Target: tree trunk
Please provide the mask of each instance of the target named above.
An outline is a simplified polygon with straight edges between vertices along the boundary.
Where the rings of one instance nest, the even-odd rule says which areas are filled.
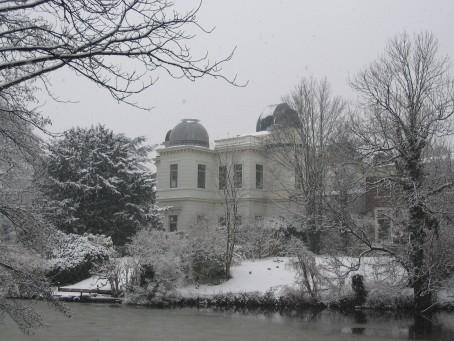
[[[424,252],[424,245],[426,237],[425,228],[426,214],[420,206],[410,208],[410,217],[409,225],[410,239],[410,259],[413,270],[411,278],[411,282],[414,290],[414,299],[415,309],[418,311],[422,311],[427,308],[432,304],[432,296],[429,287],[429,275],[426,270],[424,264],[425,255]]]
[[[428,214],[424,209],[417,192],[420,190],[423,178],[421,159],[421,151],[412,153],[416,156],[407,162],[405,166],[410,182],[410,186],[405,186],[406,198],[409,205],[409,218],[408,229],[410,240],[410,259],[412,270],[410,281],[414,291],[414,306],[417,311],[422,311],[429,307],[432,303],[432,295],[429,287],[430,279],[429,274],[425,268],[425,253],[424,249],[426,238],[426,223],[429,219]]]
[[[311,251],[316,254],[320,254],[320,232],[317,226],[317,205],[315,195],[310,195],[306,206],[307,224],[307,230],[306,234],[307,238],[308,246]]]

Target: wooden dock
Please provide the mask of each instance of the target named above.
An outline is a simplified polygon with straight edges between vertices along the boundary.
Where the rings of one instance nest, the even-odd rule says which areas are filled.
[[[74,295],[65,296],[56,294],[54,296],[58,299],[62,301],[71,302],[94,303],[122,304],[122,300],[120,298],[112,297],[112,293],[111,290],[97,289],[83,289],[73,288],[57,287],[58,292],[70,293],[74,293]],[[97,296],[99,295],[109,295],[107,296]]]
[[[72,288],[62,287],[58,287],[57,290],[61,292],[73,292],[84,293],[97,294],[112,295],[112,291],[109,289],[110,290],[104,289],[97,289],[99,288],[93,289],[86,289]]]

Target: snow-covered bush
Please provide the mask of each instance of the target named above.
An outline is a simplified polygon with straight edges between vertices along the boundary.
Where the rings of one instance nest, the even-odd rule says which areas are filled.
[[[107,260],[113,251],[112,238],[99,235],[87,234],[81,236],[76,234],[66,234],[58,231],[58,236],[55,243],[55,247],[50,251],[49,258],[49,265],[50,269],[48,275],[52,283],[61,285],[76,282],[84,279],[90,276],[90,271],[94,266]]]
[[[226,247],[225,234],[221,229],[214,227],[200,230],[189,237],[190,247],[190,263],[192,279],[197,283],[210,283],[215,284],[225,279],[225,251]]]
[[[93,276],[94,274],[99,280],[103,280],[109,283],[113,296],[117,297],[123,294],[126,289],[129,288],[138,283],[137,279],[137,275],[139,272],[139,264],[131,257],[120,257],[116,254],[111,256],[107,261],[97,264],[91,272]]]
[[[315,301],[318,301],[320,298],[320,292],[322,288],[324,278],[317,263],[315,255],[304,247],[301,247],[297,252],[292,264],[297,273],[297,282],[300,287],[309,297]]]
[[[375,282],[371,283],[368,283],[367,287],[368,291],[367,299],[365,304],[369,307],[375,309],[396,310],[403,309],[401,310],[410,309],[413,307],[413,290],[409,288],[404,288],[393,286],[388,283],[382,282]]]
[[[128,246],[128,252],[138,264],[137,280],[128,292],[130,301],[135,301],[145,298],[149,302],[155,298],[155,297],[169,295],[174,291],[176,287],[185,281],[188,277],[189,267],[188,260],[189,256],[187,239],[180,235],[174,233],[157,230],[144,229],[140,231],[132,238],[131,242]],[[130,296],[137,296],[136,298]]]
[[[153,148],[146,144],[144,137],[130,138],[114,132],[101,125],[88,128],[75,128],[65,131],[62,138],[52,141],[48,151],[47,170],[45,177],[39,182],[47,200],[46,218],[62,231],[80,234],[87,232],[111,236],[115,245],[124,245],[132,235],[142,228],[159,224],[159,211],[155,204],[155,180],[147,167],[149,151]]]
[[[241,230],[238,233],[238,242],[241,252],[245,258],[252,259],[258,259],[275,256],[283,256],[286,252],[286,239],[284,229],[274,220],[269,219],[261,223],[242,226]]]

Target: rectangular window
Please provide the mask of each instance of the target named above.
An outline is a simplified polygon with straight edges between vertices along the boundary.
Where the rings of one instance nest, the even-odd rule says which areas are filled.
[[[207,218],[203,215],[197,215],[196,220],[197,225],[205,225],[207,222]]]
[[[256,164],[256,188],[259,189],[263,189],[263,165],[259,164]]]
[[[375,209],[375,215],[377,231],[377,242],[392,242],[392,221],[391,216],[393,210],[385,208]]]
[[[174,232],[177,231],[178,220],[178,216],[176,215],[169,215],[169,230],[170,232]]]
[[[170,167],[170,188],[177,188],[178,186],[178,164],[171,164]]]
[[[234,164],[234,184],[235,188],[242,188],[242,164]]]
[[[301,190],[303,186],[301,185],[303,184],[302,179],[302,170],[297,167],[295,167],[295,189]]]
[[[224,189],[226,188],[227,174],[227,167],[225,166],[219,166],[219,189]]]
[[[200,164],[198,164],[198,169],[197,184],[197,188],[205,188],[206,184],[206,165]]]
[[[258,215],[256,216],[255,217],[255,223],[258,224],[262,224],[264,220],[263,217],[263,216]]]

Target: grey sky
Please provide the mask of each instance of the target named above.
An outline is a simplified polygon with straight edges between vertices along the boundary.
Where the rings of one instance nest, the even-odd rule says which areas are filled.
[[[233,47],[237,46],[235,57],[224,69],[227,75],[238,73],[240,81],[250,81],[246,88],[234,88],[222,80],[204,79],[193,83],[185,80],[174,80],[162,75],[156,85],[134,99],[138,104],[154,108],[151,112],[143,111],[124,104],[118,104],[103,90],[67,70],[59,71],[52,76],[53,91],[60,99],[79,101],[74,104],[57,103],[50,99],[45,99],[41,111],[53,120],[52,131],[61,131],[76,125],[87,126],[100,122],[117,132],[121,132],[131,136],[145,135],[151,143],[161,143],[166,132],[184,118],[198,118],[207,129],[211,139],[254,131],[257,117],[267,105],[279,102],[282,95],[286,94],[303,76],[327,77],[332,86],[333,93],[352,99],[353,95],[348,85],[348,78],[377,57],[390,37],[405,30],[410,33],[431,30],[439,40],[441,52],[450,56],[454,62],[454,1],[380,0],[307,1],[301,0],[205,0],[199,15],[199,21],[206,27],[216,26],[216,30],[210,35],[199,35],[194,41],[194,50],[203,53],[206,49],[213,59],[227,55]],[[177,6],[188,6],[197,1],[189,0],[175,0]]]

